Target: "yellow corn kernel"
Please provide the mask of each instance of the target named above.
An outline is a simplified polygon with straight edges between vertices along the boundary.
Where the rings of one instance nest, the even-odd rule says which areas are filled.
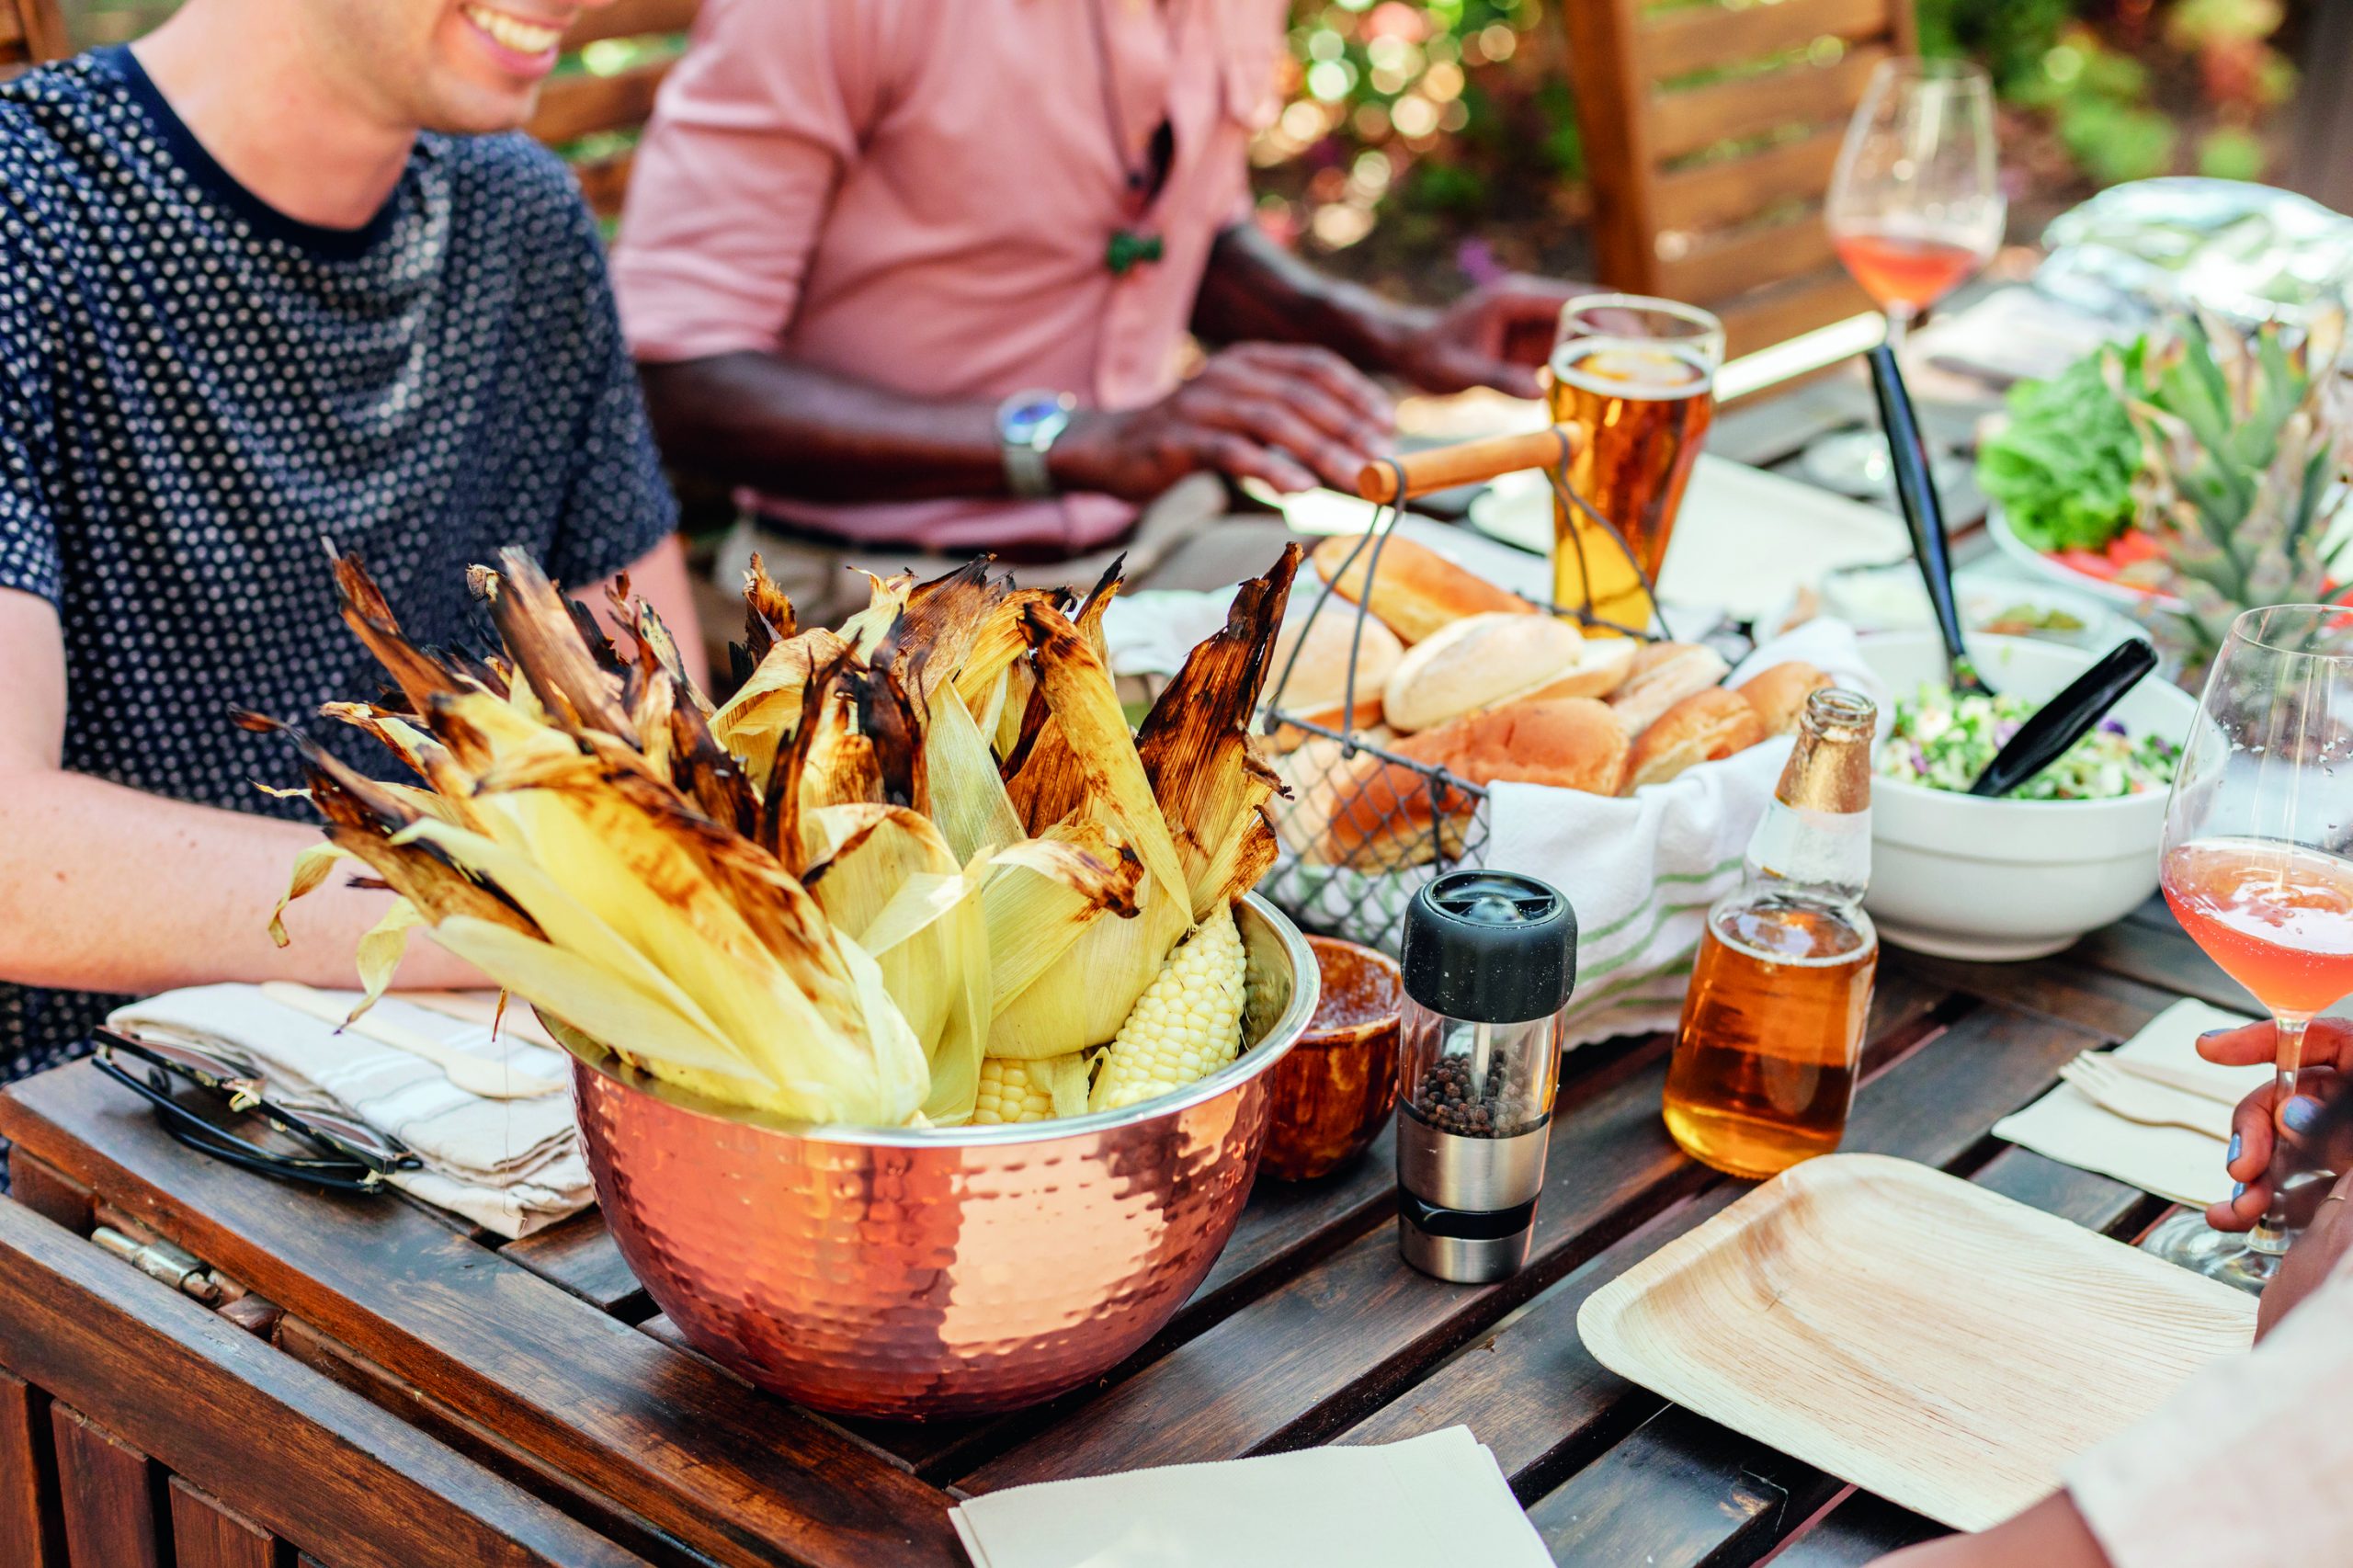
[[[972,1125],[1000,1125],[1027,1123],[1081,1114],[1086,1110],[1087,1063],[1084,1052],[1028,1062],[990,1056],[983,1060]]]
[[[1222,905],[1173,950],[1109,1045],[1088,1105],[1091,1111],[1124,1108],[1189,1085],[1233,1061],[1239,1052],[1247,957],[1231,907]]]

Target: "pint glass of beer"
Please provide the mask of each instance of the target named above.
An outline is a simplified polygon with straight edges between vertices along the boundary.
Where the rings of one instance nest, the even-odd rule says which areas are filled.
[[[1713,385],[1725,344],[1722,324],[1708,312],[1664,299],[1612,294],[1580,297],[1565,304],[1549,370],[1549,403],[1554,421],[1576,421],[1588,435],[1569,470],[1568,484],[1608,527],[1555,498],[1554,603],[1565,610],[1589,609],[1596,632],[1650,630],[1656,608],[1643,579],[1654,584],[1665,561],[1676,515],[1714,410]]]

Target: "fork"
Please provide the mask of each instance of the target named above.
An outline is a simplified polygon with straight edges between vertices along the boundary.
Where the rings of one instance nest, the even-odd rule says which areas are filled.
[[[2147,1125],[2182,1128],[2226,1142],[2231,1131],[2229,1112],[2212,1102],[2188,1096],[2121,1071],[2097,1053],[2085,1052],[2063,1067],[2059,1075],[2100,1108],[2127,1119]]]
[[[482,1098],[494,1100],[528,1100],[553,1095],[567,1086],[561,1082],[521,1072],[508,1064],[456,1049],[418,1031],[369,1016],[348,1022],[344,1006],[308,986],[288,982],[269,982],[261,988],[266,996],[293,1009],[438,1066],[455,1087]]]

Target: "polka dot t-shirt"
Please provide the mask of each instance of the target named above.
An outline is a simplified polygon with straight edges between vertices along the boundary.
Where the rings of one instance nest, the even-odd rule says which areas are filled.
[[[63,625],[70,701],[63,753],[66,768],[191,802],[302,818],[308,807],[263,796],[254,782],[292,783],[287,747],[233,726],[231,707],[305,718],[324,700],[374,696],[384,679],[336,616],[322,539],[360,553],[418,641],[478,643],[485,633],[462,569],[519,543],[562,582],[586,586],[642,557],[676,522],[610,300],[599,237],[562,163],[521,137],[421,137],[392,199],[364,230],[320,230],[284,217],[237,185],[182,125],[127,49],[98,51],[0,84],[0,585],[51,600]],[[118,998],[10,985],[0,976],[0,1082],[60,1061]],[[320,723],[316,733],[373,772],[387,765],[358,734]],[[128,940],[139,890],[123,888]]]

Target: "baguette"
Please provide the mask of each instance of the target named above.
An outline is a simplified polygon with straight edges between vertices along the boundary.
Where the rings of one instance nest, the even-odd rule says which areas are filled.
[[[1466,617],[1489,613],[1538,616],[1538,608],[1412,540],[1393,535],[1370,543],[1353,536],[1335,536],[1317,547],[1311,558],[1318,573],[1351,603],[1367,604],[1365,585],[1375,548],[1380,550],[1379,572],[1373,579],[1368,608],[1410,647]],[[1342,564],[1361,543],[1363,551],[1345,572]]]

